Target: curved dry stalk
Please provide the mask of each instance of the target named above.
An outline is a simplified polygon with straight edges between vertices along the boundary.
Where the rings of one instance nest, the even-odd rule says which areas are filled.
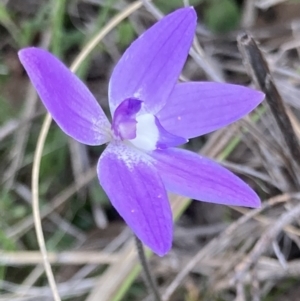
[[[61,301],[56,284],[52,270],[48,259],[45,241],[42,229],[42,224],[39,207],[39,189],[38,185],[40,165],[44,145],[51,123],[52,118],[48,113],[44,120],[40,134],[38,138],[37,145],[34,155],[34,158],[32,172],[32,203],[33,215],[38,243],[43,258],[43,262],[47,278],[55,301]]]
[[[51,267],[51,266],[47,257],[47,252],[43,233],[39,207],[39,175],[41,159],[44,147],[45,141],[47,137],[52,119],[49,113],[47,113],[40,131],[34,156],[32,172],[32,202],[33,214],[38,243],[43,258],[43,262],[47,278],[49,282],[53,296],[55,301],[61,301]],[[103,38],[124,19],[142,6],[142,2],[136,1],[130,5],[124,10],[115,16],[83,49],[75,60],[70,69],[73,73],[78,69],[80,65]]]

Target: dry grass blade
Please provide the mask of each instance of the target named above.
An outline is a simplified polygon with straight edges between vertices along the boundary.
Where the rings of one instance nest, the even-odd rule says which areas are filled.
[[[276,5],[280,3],[286,2],[288,0],[256,0],[256,6],[262,9],[269,9],[271,7]]]
[[[74,265],[89,264],[110,264],[115,262],[119,260],[119,255],[111,254],[102,252],[80,251],[67,252],[55,253],[47,253],[47,258],[50,264],[56,264]],[[0,264],[9,266],[32,265],[43,263],[43,259],[40,252],[30,251],[21,251],[19,252],[0,252]]]
[[[263,282],[263,281],[280,279],[287,275],[294,277],[299,277],[300,273],[300,264],[299,260],[295,260],[291,263],[287,263],[286,267],[284,270],[278,261],[274,259],[271,259],[268,257],[261,256],[256,264],[258,271],[256,276],[258,281]],[[218,284],[216,288],[218,291],[234,287],[233,281],[229,281],[226,279]],[[248,273],[247,276],[244,280],[244,285],[249,285],[253,281]],[[296,300],[298,299],[293,299]]]
[[[132,243],[127,244],[124,249],[120,255],[120,259],[115,263],[111,265],[105,273],[101,276],[96,285],[85,301],[97,301],[99,300],[104,301],[108,300],[112,301],[117,291],[117,290],[128,276],[138,261],[137,255],[132,239]]]
[[[6,137],[12,133],[18,128],[19,122],[16,120],[9,120],[9,121],[2,125],[0,129],[0,141],[1,141]]]
[[[236,164],[229,162],[225,161],[221,161],[220,164],[231,170],[240,174],[246,175],[254,178],[259,179],[268,183],[275,187],[277,186],[277,183],[271,179],[268,175],[257,171],[249,167],[242,165]]]

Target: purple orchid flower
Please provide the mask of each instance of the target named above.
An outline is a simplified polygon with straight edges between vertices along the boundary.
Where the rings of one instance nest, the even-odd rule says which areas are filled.
[[[260,206],[260,200],[254,191],[235,175],[213,161],[186,150],[173,148],[187,142],[191,138],[202,135],[234,122],[254,109],[265,98],[263,93],[237,85],[206,82],[195,82],[181,83],[177,82],[191,46],[196,26],[196,14],[193,7],[179,9],[163,18],[132,43],[115,67],[109,83],[109,103],[112,119],[112,125],[87,87],[56,58],[45,50],[34,48],[25,48],[19,52],[20,59],[41,99],[53,118],[65,133],[80,142],[89,145],[98,145],[109,143],[99,160],[97,170],[100,183],[107,194],[113,205],[139,239],[160,256],[168,252],[172,244],[172,212],[168,201],[167,190],[194,199],[214,203],[239,206],[256,207]]]

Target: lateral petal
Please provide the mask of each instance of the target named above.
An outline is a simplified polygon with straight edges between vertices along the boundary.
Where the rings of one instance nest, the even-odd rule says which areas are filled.
[[[164,183],[167,190],[171,192],[189,197],[196,200],[227,205],[254,207],[260,207],[260,200],[256,193],[244,182],[235,175],[215,162],[211,160],[186,150],[171,148],[162,151],[158,150],[151,153],[152,157],[156,159],[156,166]]]
[[[113,142],[106,148],[99,161],[97,170],[100,183],[107,194],[112,204],[139,239],[157,254],[162,256],[168,252],[171,247],[172,241],[172,215],[166,191],[159,175],[150,158],[137,150],[120,142]]]
[[[50,53],[42,49],[32,47],[22,49],[19,53],[19,58],[36,90],[45,106],[56,122],[66,134],[82,143],[90,145],[99,145],[108,142],[110,138],[109,132],[110,128],[110,124],[102,109],[92,94],[79,78],[74,74],[60,61]]]
[[[264,93],[243,86],[228,84],[209,82],[191,82],[189,83],[181,83],[176,85],[168,99],[167,103],[157,115],[163,127],[168,131],[174,134],[188,139],[202,135],[211,132],[234,122],[241,118],[250,112],[260,104],[264,98]]]
[[[166,100],[178,79],[180,73],[186,60],[193,38],[196,26],[196,13],[192,7],[179,9],[160,20],[130,45],[116,66],[111,77],[109,85],[109,98],[112,115],[117,106],[125,99],[134,97],[143,101],[149,113],[155,114],[164,104]]]

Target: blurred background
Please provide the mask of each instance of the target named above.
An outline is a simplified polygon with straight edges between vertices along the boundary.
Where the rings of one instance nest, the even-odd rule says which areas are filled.
[[[108,113],[107,92],[110,75],[114,66],[130,43],[156,21],[158,12],[166,14],[184,5],[193,5],[198,13],[197,35],[193,46],[194,54],[188,60],[182,74],[184,80],[213,80],[257,87],[244,66],[236,42],[237,36],[246,30],[258,43],[268,63],[274,82],[285,104],[285,112],[292,123],[296,139],[300,138],[300,0],[172,0],[134,1],[116,0],[0,0],[0,250],[0,301],[49,301],[53,299],[44,271],[35,233],[32,212],[31,174],[37,140],[46,112],[29,82],[17,56],[18,49],[32,45],[47,48],[69,66],[88,43],[107,26],[112,18],[123,15],[131,6],[132,12],[111,29],[81,65],[77,73],[86,83],[104,109]],[[163,295],[163,300],[266,301],[300,300],[300,254],[299,203],[300,197],[299,166],[288,150],[284,139],[287,134],[278,126],[267,104],[263,103],[255,112],[235,124],[211,134],[191,140],[186,147],[215,159],[239,175],[257,192],[263,201],[263,207],[255,211],[197,202],[176,196],[170,196],[176,222],[172,252],[163,258],[150,256],[151,267]],[[96,179],[95,166],[103,147],[86,147],[70,139],[53,123],[46,139],[40,168],[39,199],[44,234],[50,261],[62,300],[87,301],[150,300],[139,269],[138,262],[130,231],[112,207]],[[184,271],[184,278],[176,280],[175,276]]]

